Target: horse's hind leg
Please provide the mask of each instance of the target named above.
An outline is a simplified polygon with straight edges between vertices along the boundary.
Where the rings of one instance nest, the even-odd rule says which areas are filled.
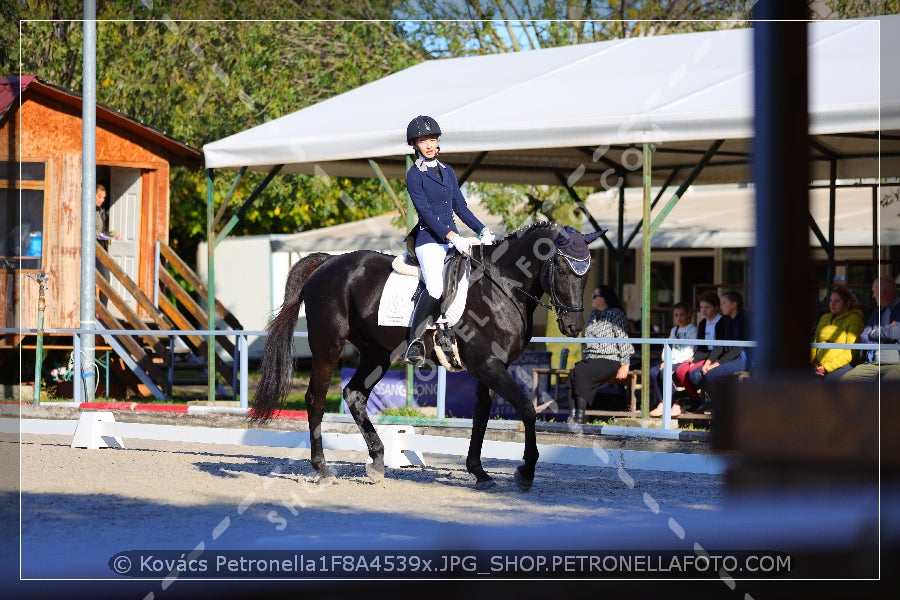
[[[309,425],[311,464],[320,477],[319,483],[324,484],[334,483],[335,479],[334,473],[330,470],[325,461],[321,426],[325,410],[326,397],[328,388],[343,345],[328,348],[328,352],[313,352],[313,360],[309,386],[305,396]]]
[[[380,348],[368,348],[360,351],[360,362],[359,366],[343,391],[343,396],[348,409],[356,422],[367,445],[370,456],[373,462],[366,465],[366,471],[369,478],[374,482],[379,482],[383,479],[385,470],[384,459],[384,446],[369,418],[367,412],[367,400],[373,388],[383,377],[391,363],[390,352]]]
[[[476,400],[473,415],[473,424],[466,464],[467,471],[476,477],[476,489],[483,490],[489,490],[496,487],[496,482],[484,471],[481,461],[481,453],[492,402],[489,387],[485,384],[479,381],[476,390]]]

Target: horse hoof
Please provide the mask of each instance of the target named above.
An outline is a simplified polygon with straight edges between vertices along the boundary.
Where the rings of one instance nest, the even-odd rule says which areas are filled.
[[[383,481],[384,477],[384,469],[378,470],[374,465],[370,463],[365,465],[366,473],[369,479],[374,483],[379,483]]]
[[[326,475],[320,475],[316,482],[318,486],[325,487],[325,486],[334,485],[338,483],[337,477],[331,473]]]
[[[533,479],[529,480],[522,476],[518,469],[514,472],[514,478],[515,482],[521,491],[526,492],[530,490],[533,484]]]
[[[497,483],[492,479],[477,481],[475,486],[476,490],[483,491],[491,491],[497,488]]]

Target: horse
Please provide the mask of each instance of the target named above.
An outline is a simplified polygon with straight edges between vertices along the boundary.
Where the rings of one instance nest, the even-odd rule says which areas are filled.
[[[487,490],[497,486],[481,465],[481,452],[492,402],[490,389],[513,405],[525,429],[523,462],[514,473],[515,482],[523,492],[532,487],[538,454],[535,426],[536,409],[508,372],[508,366],[523,352],[532,335],[534,311],[539,304],[554,309],[561,333],[574,338],[584,326],[583,297],[591,258],[586,245],[601,235],[603,231],[587,234],[547,221],[540,221],[514,231],[498,243],[469,253],[471,271],[464,315],[453,327],[459,354],[466,370],[477,379],[472,429],[465,468],[476,478],[476,489]],[[366,443],[371,462],[366,465],[367,477],[376,484],[384,478],[384,446],[366,412],[368,396],[395,359],[406,349],[408,326],[379,326],[377,319],[380,297],[392,268],[393,256],[365,249],[339,255],[314,253],[298,261],[288,273],[283,304],[268,326],[260,367],[260,376],[249,415],[252,422],[265,423],[285,401],[293,377],[292,342],[301,304],[305,303],[312,362],[310,381],[305,395],[310,431],[311,462],[320,484],[333,483],[336,477],[325,462],[321,430],[327,389],[346,341],[359,351],[359,366],[343,391],[343,397]],[[433,343],[426,345],[426,353],[434,357]],[[545,292],[550,297],[549,305],[540,300]]]

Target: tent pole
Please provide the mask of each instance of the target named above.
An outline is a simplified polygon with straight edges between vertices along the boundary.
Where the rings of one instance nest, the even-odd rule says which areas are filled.
[[[835,273],[835,268],[834,264],[835,258],[835,248],[836,244],[835,233],[836,201],[837,162],[834,157],[830,161],[829,195],[829,231],[828,235],[829,243],[826,249],[829,265],[828,263],[827,274],[828,280],[833,282]]]
[[[617,262],[616,285],[616,292],[621,298],[623,289],[624,253],[625,249],[624,236],[624,221],[625,199],[625,186],[623,182],[619,187],[618,220],[617,243],[616,256]]]
[[[872,188],[872,257],[876,270],[876,275],[880,274],[879,255],[878,224],[878,212],[879,208],[878,195],[879,186],[873,184]]]
[[[651,292],[650,288],[651,280],[651,208],[652,196],[651,192],[652,182],[652,152],[650,144],[645,142],[643,146],[643,206],[642,265],[642,291],[641,334],[643,338],[650,338],[650,310]],[[641,417],[645,419],[649,417],[649,399],[651,386],[650,375],[650,348],[648,344],[641,344]],[[622,229],[620,223],[620,237]]]
[[[209,331],[215,331],[215,258],[214,221],[214,180],[213,169],[206,169],[207,189],[207,271],[208,275],[207,290],[207,302],[208,320],[207,327]],[[207,339],[208,404],[215,404],[215,355],[215,337],[211,334]]]
[[[82,116],[82,178],[81,201],[82,212],[81,233],[82,252],[80,270],[81,277],[80,288],[80,326],[82,330],[93,330],[97,328],[96,315],[96,238],[97,234],[95,222],[96,168],[96,4],[94,0],[86,0],[83,9],[84,16],[83,29],[84,34]],[[77,358],[83,366],[81,380],[73,382],[73,386],[83,386],[85,403],[93,401],[96,384],[95,347],[95,333],[80,333],[82,354]],[[39,381],[35,381],[35,386],[40,386]],[[39,364],[42,357],[37,357]]]
[[[407,382],[406,389],[406,407],[412,407],[414,403],[414,369],[412,365],[406,365]],[[406,211],[405,213],[407,226],[407,230],[411,230],[416,224],[417,218],[411,198],[407,191],[406,198]],[[407,154],[405,158],[407,172],[412,166],[412,156]],[[443,398],[438,397],[437,400],[437,405],[444,406]],[[443,419],[445,415],[439,412],[435,415],[439,419]],[[444,393],[444,387],[442,387],[438,394]]]

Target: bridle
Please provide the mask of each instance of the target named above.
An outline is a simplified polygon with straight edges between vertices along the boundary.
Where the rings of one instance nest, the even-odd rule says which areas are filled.
[[[571,270],[577,277],[582,277],[588,272],[591,262],[590,254],[584,259],[579,259],[568,255],[559,250],[559,246],[555,244],[553,252],[546,262],[544,267],[548,272],[548,290],[545,290],[550,297],[552,306],[556,313],[558,319],[571,312],[583,312],[585,306],[569,306],[562,303],[558,298],[555,287],[555,276],[558,270],[555,259],[557,254],[563,257]],[[547,309],[551,307],[542,303]],[[577,268],[573,263],[578,264]]]

